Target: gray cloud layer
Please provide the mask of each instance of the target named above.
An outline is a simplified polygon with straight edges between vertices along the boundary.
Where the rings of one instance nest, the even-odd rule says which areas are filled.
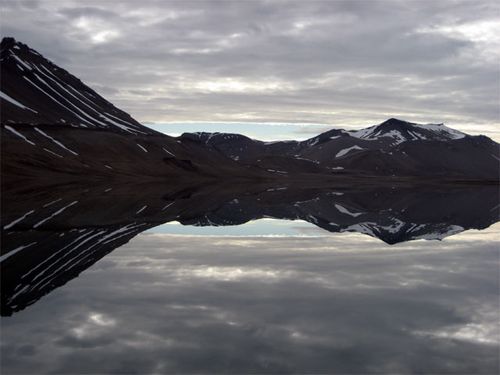
[[[500,6],[492,1],[441,1],[437,2],[379,1],[258,2],[190,1],[177,2],[157,1],[10,1],[2,0],[2,35],[11,35],[28,44],[84,80],[117,105],[142,121],[235,121],[314,122],[341,125],[367,125],[394,116],[422,122],[445,122],[466,131],[496,133],[500,123],[498,109],[500,44],[495,34],[500,24]]]

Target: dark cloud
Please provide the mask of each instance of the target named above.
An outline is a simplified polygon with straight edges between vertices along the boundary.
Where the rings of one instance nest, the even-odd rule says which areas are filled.
[[[276,2],[194,1],[180,2],[158,1],[133,2],[129,1],[86,1],[85,6],[77,1],[46,1],[39,2],[37,9],[11,1],[2,3],[3,13],[2,34],[11,35],[29,44],[94,87],[115,87],[117,92],[101,92],[141,121],[217,120],[298,122],[302,121],[344,125],[366,125],[395,115],[416,121],[443,122],[473,133],[480,131],[495,132],[499,124],[497,105],[500,98],[498,61],[500,49],[496,32],[500,24],[499,5],[492,1],[441,1],[436,3],[397,1],[346,1]]]

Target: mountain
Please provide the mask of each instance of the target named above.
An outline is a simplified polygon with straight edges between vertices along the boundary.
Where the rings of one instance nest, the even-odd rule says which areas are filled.
[[[299,169],[309,168],[310,171],[340,175],[389,176],[411,176],[452,179],[473,179],[499,181],[499,144],[484,136],[471,136],[440,124],[421,125],[392,118],[380,124],[356,131],[348,131],[341,129],[334,129],[304,141],[264,142],[235,134],[213,133],[184,133],[179,139],[197,142],[213,149],[241,163],[255,165],[281,174],[292,173]]]
[[[302,182],[287,185],[259,184],[229,184],[221,182],[196,186],[188,184],[142,181],[126,184],[114,181],[104,181],[99,183],[42,186],[34,185],[20,185],[3,192],[1,210],[2,223],[1,234],[1,315],[9,315],[25,308],[56,288],[76,277],[115,249],[129,241],[141,232],[164,223],[176,221],[184,225],[203,226],[220,226],[237,225],[264,218],[307,221],[317,227],[332,233],[357,232],[377,238],[389,244],[421,239],[439,240],[471,228],[484,229],[499,220],[498,187],[491,185],[456,186],[452,184],[395,186],[379,184],[374,186],[345,184],[304,187]]]
[[[27,46],[17,42],[12,38],[4,38],[1,43],[0,49],[0,60],[2,67],[2,104],[1,123],[23,123],[33,125],[59,125],[85,129],[102,129],[110,131],[137,135],[142,134],[155,134],[156,132],[141,125],[130,116],[117,108],[65,70],[55,65]]]
[[[129,115],[117,108],[65,70],[57,66],[29,47],[11,38],[3,38],[0,47],[1,88],[0,92],[2,149],[2,169],[3,183],[16,183],[9,181],[30,178],[56,180],[77,177],[104,179],[114,178],[209,179],[225,176],[248,178],[258,178],[267,172],[254,168],[246,167],[222,155],[195,144],[184,145],[181,141],[150,129],[140,124]]]
[[[380,124],[356,131],[334,129],[304,141],[263,142],[236,134],[212,133],[186,133],[176,138],[159,133],[142,125],[127,114],[110,103],[67,71],[57,66],[29,47],[11,38],[3,38],[0,47],[0,89],[3,183],[14,184],[26,179],[47,179],[53,181],[84,176],[88,179],[185,179],[195,181],[210,179],[244,179],[253,181],[275,179],[335,179],[342,178],[367,179],[404,179],[467,180],[499,182],[499,144],[484,136],[471,136],[439,124],[420,125],[392,118]]]

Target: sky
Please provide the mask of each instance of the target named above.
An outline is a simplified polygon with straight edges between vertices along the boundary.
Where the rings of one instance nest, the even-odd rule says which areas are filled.
[[[0,0],[2,21],[0,31],[2,36],[11,36],[28,45],[81,79],[110,101],[143,123],[170,134],[201,130],[233,131],[263,139],[305,139],[332,127],[355,129],[379,123],[391,117],[424,123],[445,123],[449,126],[473,134],[482,133],[500,141],[500,39],[497,34],[500,24],[500,3],[493,1],[220,1],[189,1],[53,0]]]

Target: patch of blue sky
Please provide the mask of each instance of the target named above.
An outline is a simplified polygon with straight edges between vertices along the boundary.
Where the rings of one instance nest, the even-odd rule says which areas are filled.
[[[313,123],[275,123],[235,122],[169,122],[161,123],[144,123],[144,125],[157,131],[173,136],[178,136],[185,132],[207,132],[238,133],[256,139],[265,141],[286,140],[302,140],[310,138],[330,129],[334,127],[323,124]]]

